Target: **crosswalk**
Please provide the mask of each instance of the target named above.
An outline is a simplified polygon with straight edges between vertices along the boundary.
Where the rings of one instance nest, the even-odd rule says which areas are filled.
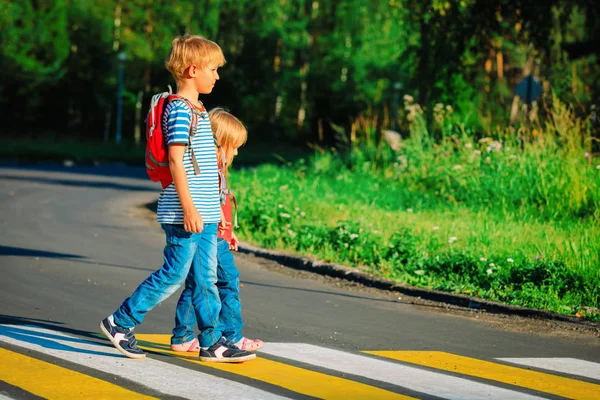
[[[106,342],[92,335],[87,339],[61,331],[33,325],[0,325],[0,400],[21,398],[18,391],[5,388],[15,388],[32,396],[51,399],[146,399],[172,397],[191,399],[273,399],[296,398],[351,399],[404,399],[427,398],[470,399],[529,399],[552,398],[600,399],[600,363],[570,358],[502,358],[483,360],[443,352],[427,351],[385,351],[351,352],[303,343],[267,343],[257,359],[240,365],[198,362],[197,355],[172,352],[169,347],[169,334],[137,335],[140,346],[150,353],[144,360],[128,360]]]

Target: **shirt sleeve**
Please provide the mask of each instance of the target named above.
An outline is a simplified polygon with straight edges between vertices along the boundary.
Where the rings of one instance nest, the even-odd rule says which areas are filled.
[[[165,130],[166,134],[166,142],[167,146],[174,144],[189,144],[189,132],[192,119],[191,116],[191,111],[187,105],[182,101],[174,100],[167,105],[166,128]]]

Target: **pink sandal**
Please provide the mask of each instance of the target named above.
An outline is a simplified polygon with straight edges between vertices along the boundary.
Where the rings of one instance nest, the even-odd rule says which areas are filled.
[[[252,352],[262,349],[264,346],[264,342],[260,340],[256,339],[254,340],[244,337],[238,341],[235,345],[241,350]]]
[[[170,346],[171,350],[178,352],[199,352],[200,348],[199,343],[197,338],[196,338],[191,341],[186,343],[178,344],[171,344]]]

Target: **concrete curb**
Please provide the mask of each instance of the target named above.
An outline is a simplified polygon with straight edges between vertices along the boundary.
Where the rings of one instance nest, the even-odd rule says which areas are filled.
[[[239,245],[239,252],[275,261],[285,266],[360,283],[369,287],[392,291],[427,300],[445,303],[468,308],[484,310],[491,313],[513,315],[573,323],[590,328],[600,329],[600,323],[580,319],[573,316],[564,315],[552,312],[505,304],[464,295],[450,293],[437,290],[413,287],[369,274],[354,268],[338,264],[325,262],[312,258],[279,251],[265,249],[243,242]]]

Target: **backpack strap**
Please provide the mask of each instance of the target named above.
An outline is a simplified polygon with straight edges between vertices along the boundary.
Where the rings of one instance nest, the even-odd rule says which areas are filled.
[[[180,100],[184,101],[190,110],[191,116],[191,121],[189,135],[189,141],[187,147],[190,153],[190,157],[194,170],[195,175],[200,175],[200,170],[195,153],[192,146],[192,138],[196,135],[197,131],[197,127],[199,119],[208,119],[208,114],[203,104],[201,103],[201,108],[194,106],[188,99],[181,96],[175,95],[169,95],[168,100],[171,101],[176,100]]]

